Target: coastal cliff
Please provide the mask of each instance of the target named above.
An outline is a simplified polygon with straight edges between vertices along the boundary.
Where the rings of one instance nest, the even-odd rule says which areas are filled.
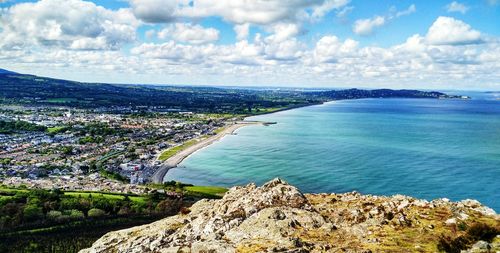
[[[382,196],[362,195],[356,192],[340,194],[303,194],[295,187],[279,179],[275,179],[259,187],[253,184],[242,187],[232,187],[221,200],[201,200],[180,214],[146,225],[108,233],[93,244],[91,248],[80,251],[84,253],[105,252],[435,252],[439,251],[458,252],[465,250],[469,252],[498,252],[500,248],[500,217],[491,209],[474,200],[464,200],[460,202],[452,202],[446,199],[427,201],[400,195],[388,197]]]

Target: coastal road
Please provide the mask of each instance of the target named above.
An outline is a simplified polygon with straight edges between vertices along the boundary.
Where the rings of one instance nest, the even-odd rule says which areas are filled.
[[[250,121],[242,121],[227,125],[224,129],[217,134],[213,136],[203,139],[199,140],[199,142],[177,153],[163,162],[159,169],[154,173],[151,179],[153,183],[161,184],[167,172],[172,168],[174,168],[190,155],[199,150],[219,140],[225,136],[229,134],[233,134],[237,129],[244,126],[260,124],[268,124],[264,122]]]

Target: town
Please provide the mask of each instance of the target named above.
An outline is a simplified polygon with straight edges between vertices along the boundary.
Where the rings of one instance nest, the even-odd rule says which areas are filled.
[[[0,183],[10,187],[17,187],[24,185],[30,188],[121,192],[143,193],[144,188],[136,186],[150,182],[151,177],[161,164],[159,157],[163,151],[193,139],[214,134],[216,130],[224,126],[231,116],[226,114],[205,114],[179,110],[171,111],[155,107],[123,107],[119,109],[107,110],[101,108],[89,109],[81,109],[58,106],[34,107],[14,105],[16,106],[3,106],[0,112],[0,123],[3,122],[3,129],[0,128]]]

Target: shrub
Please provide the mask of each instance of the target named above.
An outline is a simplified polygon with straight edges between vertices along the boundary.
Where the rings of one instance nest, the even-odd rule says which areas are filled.
[[[73,209],[69,211],[69,215],[71,219],[83,219],[84,217],[84,213],[81,211]]]
[[[490,242],[498,234],[500,234],[500,227],[496,227],[481,223],[475,223],[466,230],[466,234],[453,238],[447,236],[443,236],[439,238],[438,245],[438,250],[453,253],[458,253],[468,248],[476,242],[481,240]]]
[[[58,211],[56,211],[52,210],[47,213],[47,218],[51,220],[59,220],[61,218],[62,214],[62,212]]]
[[[26,205],[23,210],[23,216],[25,220],[30,221],[35,221],[43,217],[44,216],[42,208],[36,205]]]
[[[93,217],[93,218],[105,216],[106,214],[107,213],[103,210],[97,208],[93,208],[88,211],[88,217]]]

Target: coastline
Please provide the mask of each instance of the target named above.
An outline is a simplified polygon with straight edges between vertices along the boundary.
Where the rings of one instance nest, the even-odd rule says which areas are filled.
[[[264,125],[269,124],[269,122],[249,121],[239,121],[232,124],[226,125],[220,132],[213,136],[200,140],[195,144],[177,153],[171,157],[162,162],[161,166],[153,175],[151,179],[152,183],[163,183],[164,178],[167,173],[170,169],[175,168],[179,164],[185,159],[197,151],[206,147],[223,138],[224,136],[232,134],[238,129],[245,126],[254,125]]]
[[[225,136],[229,134],[233,134],[236,130],[242,127],[250,125],[259,125],[267,126],[265,125],[275,124],[275,122],[266,122],[246,120],[246,118],[255,116],[259,116],[269,114],[311,106],[320,105],[331,101],[327,101],[320,103],[306,104],[302,104],[289,107],[282,108],[272,111],[259,113],[252,115],[248,115],[244,117],[242,121],[237,121],[232,123],[228,125],[220,132],[215,135],[205,139],[200,140],[199,142],[177,153],[164,161],[161,161],[162,164],[160,168],[152,175],[151,180],[154,183],[160,184],[163,183],[164,178],[170,169],[177,167],[181,162],[195,152],[208,146],[221,139]],[[159,159],[160,153],[157,158],[157,162]]]

